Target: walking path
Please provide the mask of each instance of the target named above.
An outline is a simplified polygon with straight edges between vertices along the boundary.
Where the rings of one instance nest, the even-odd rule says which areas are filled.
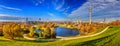
[[[70,40],[82,38],[91,37],[99,35],[106,31],[109,27],[110,26],[107,27],[102,31],[98,33],[91,35],[83,36],[77,37],[71,38],[73,37],[69,38],[65,37],[61,37],[61,40]]]
[[[32,40],[39,41],[45,41],[43,42],[48,41],[53,41],[58,40],[58,38],[56,39],[45,39],[33,38],[28,37],[28,34],[24,34],[23,37],[28,40]]]
[[[96,36],[101,34],[106,31],[109,27],[110,26],[107,27],[102,31],[98,33],[91,35],[84,36],[74,37],[75,38],[71,37],[67,38],[69,37],[60,37],[58,36],[56,37],[61,39],[59,40],[71,40],[75,39],[84,38]],[[58,39],[44,39],[32,38],[27,37],[27,34],[25,34],[22,36],[26,39],[31,40],[44,41],[53,41]]]

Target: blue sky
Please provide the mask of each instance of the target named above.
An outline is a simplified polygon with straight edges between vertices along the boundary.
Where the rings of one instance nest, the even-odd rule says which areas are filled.
[[[25,17],[31,18],[35,20],[39,18],[42,18],[43,20],[47,18],[47,19],[52,20],[65,20],[78,18],[84,20],[88,20],[89,18],[89,12],[88,14],[89,6],[90,2],[87,0],[0,0],[0,16],[15,16],[10,18],[12,18],[11,20],[12,20],[17,19],[15,20],[22,19]],[[120,0],[92,0],[91,3],[92,1],[93,11],[93,20],[100,20],[100,21],[104,18],[108,18],[110,20],[115,20],[120,18]],[[10,20],[10,19],[7,18],[9,17],[4,17],[0,18],[0,19],[4,19],[2,20],[6,19]]]

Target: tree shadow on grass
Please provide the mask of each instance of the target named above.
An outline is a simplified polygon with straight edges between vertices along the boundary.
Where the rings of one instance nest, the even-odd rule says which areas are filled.
[[[12,40],[13,39],[1,40],[0,41],[1,42],[29,42],[40,43],[44,43],[57,41],[61,39],[61,38],[52,39],[48,39],[40,38],[42,39],[31,40],[25,39],[21,37],[18,37]]]
[[[6,40],[0,40],[0,42],[10,42],[12,41]]]
[[[41,41],[29,40],[23,40],[15,39],[13,40],[0,40],[0,42],[10,42],[8,43],[15,42],[28,42],[39,43],[46,43],[51,41]]]
[[[19,39],[14,39],[14,41],[26,42],[32,42],[41,43],[52,42],[59,40],[61,40],[59,38],[57,39],[43,39],[33,40],[29,40],[23,39],[25,40],[21,39],[23,40]]]

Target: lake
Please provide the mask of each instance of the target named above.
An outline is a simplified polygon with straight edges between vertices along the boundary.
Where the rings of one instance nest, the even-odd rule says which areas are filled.
[[[79,34],[80,34],[78,30],[76,29],[72,29],[61,27],[57,27],[55,28],[56,34],[57,36],[61,36],[65,37],[70,36],[75,36]]]

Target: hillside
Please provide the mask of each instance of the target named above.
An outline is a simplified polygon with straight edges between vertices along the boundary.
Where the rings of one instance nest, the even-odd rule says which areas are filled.
[[[25,40],[21,39],[23,40],[17,40],[13,41],[9,40],[11,41],[5,41],[7,40],[2,37],[0,37],[1,41],[0,39],[1,42],[0,43],[1,46],[20,46],[18,45],[22,46],[20,45],[25,46],[42,46],[40,45],[45,46],[49,46],[47,45],[52,46],[104,46],[102,45],[107,46],[119,46],[119,43],[120,39],[119,41],[120,35],[119,37],[120,33],[119,35],[120,30],[120,26],[115,26],[111,27],[103,33],[100,35],[92,37],[86,38],[82,38],[74,40],[65,40],[61,41],[47,42],[41,42],[33,41]]]

